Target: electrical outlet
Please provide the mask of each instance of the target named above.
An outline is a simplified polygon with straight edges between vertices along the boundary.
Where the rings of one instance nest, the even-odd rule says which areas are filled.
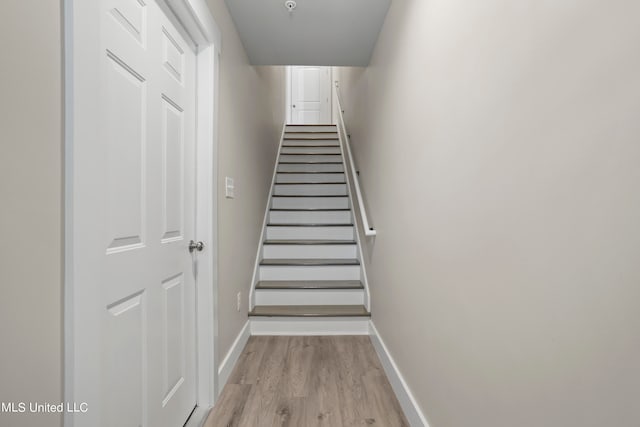
[[[241,292],[238,292],[237,295],[237,310],[239,313],[241,306]]]

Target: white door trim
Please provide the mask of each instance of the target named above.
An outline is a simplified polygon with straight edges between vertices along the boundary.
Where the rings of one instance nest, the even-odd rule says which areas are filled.
[[[197,350],[197,407],[187,425],[199,425],[218,396],[217,296],[217,174],[215,168],[217,164],[218,63],[222,45],[221,32],[204,0],[156,0],[167,15],[188,34],[197,47],[196,58],[197,111],[196,150],[197,154],[196,227],[198,239],[207,242],[207,249],[199,257],[198,264],[196,330]],[[74,94],[74,32],[73,7],[75,2],[84,0],[64,0],[64,211],[64,380],[64,401],[74,402],[73,380],[74,376],[74,278],[73,213],[74,141],[75,113],[73,100]],[[73,413],[64,413],[64,423],[65,427],[73,427]]]
[[[285,100],[286,106],[285,104],[286,118],[286,124],[292,123],[291,105],[292,105],[291,99],[292,93],[291,95],[292,73],[292,66],[286,66],[286,82],[285,87],[286,91]]]

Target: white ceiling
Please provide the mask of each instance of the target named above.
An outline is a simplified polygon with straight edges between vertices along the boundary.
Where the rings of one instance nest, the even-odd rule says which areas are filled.
[[[297,7],[290,13],[284,6],[285,0],[225,0],[234,21],[252,65],[313,65],[336,66],[367,66],[390,4],[391,0],[297,0]]]

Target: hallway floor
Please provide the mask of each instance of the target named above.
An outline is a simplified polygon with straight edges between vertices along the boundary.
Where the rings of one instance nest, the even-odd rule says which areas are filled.
[[[409,425],[394,394],[368,336],[253,336],[249,340],[216,405],[205,422],[204,427],[233,426],[257,427],[280,426],[304,427],[313,426],[347,427],[368,425],[391,427]]]

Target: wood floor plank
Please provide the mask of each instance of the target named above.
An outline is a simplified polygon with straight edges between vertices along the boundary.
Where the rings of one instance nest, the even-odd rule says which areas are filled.
[[[244,413],[241,421],[240,426],[271,426],[277,411],[280,397],[280,384],[283,378],[286,354],[288,350],[289,342],[290,337],[280,337],[266,336],[262,342],[264,347],[263,354],[258,366],[258,375],[253,389],[248,397],[244,409]]]
[[[362,336],[363,339],[355,341],[354,356],[358,358],[358,362],[362,369],[362,374],[372,373],[385,376],[383,368],[376,353],[372,343],[368,336]]]
[[[335,350],[333,341],[334,337],[319,336],[309,338],[314,347],[314,353],[312,361],[314,375],[310,377],[307,389],[306,414],[306,421],[305,425],[312,426],[343,427],[340,406],[340,401],[338,400],[336,367]]]
[[[410,427],[402,411],[396,398],[390,399],[388,394],[392,393],[391,388],[386,377],[379,374],[369,373],[363,377],[363,382],[367,397],[368,404],[376,414],[375,420],[378,425],[382,425],[390,427]]]
[[[305,414],[305,398],[282,398],[276,407],[275,414],[270,425],[274,427],[297,427],[304,426]]]
[[[335,341],[338,366],[338,394],[341,404],[341,412],[343,423],[345,427],[369,425],[375,424],[375,414],[371,409],[367,408],[367,404],[362,377],[365,371],[365,367],[361,362],[356,351],[358,345],[362,338],[369,338],[365,337],[336,337]]]
[[[203,427],[231,427],[239,426],[240,421],[249,392],[252,387],[251,385],[237,384],[227,384],[224,388],[217,403],[208,417]]]
[[[313,372],[312,365],[314,352],[314,348],[307,338],[302,336],[295,336],[290,339],[285,366],[285,371],[283,380],[281,383],[282,389],[281,391],[283,395],[290,398],[301,397],[306,397],[308,394],[307,383]]]
[[[266,346],[266,344],[268,337],[264,336],[252,336],[249,339],[245,347],[238,360],[234,369],[230,375],[227,384],[256,384],[259,376],[259,371]]]
[[[270,401],[274,399],[279,391],[279,385],[284,374],[286,356],[288,349],[291,337],[279,337],[269,336],[267,340],[264,353],[259,370],[260,371],[257,382],[257,386],[263,394],[261,397],[264,403],[267,399]]]
[[[272,337],[267,336],[250,338],[216,405],[211,412],[203,427],[220,427],[224,426],[245,427],[340,427],[365,426],[404,427],[409,425],[395,396],[369,338],[365,336],[316,336]]]
[[[262,392],[254,385],[248,394],[247,398],[238,427],[254,427],[263,425],[264,419],[262,408],[262,401],[261,396]]]

